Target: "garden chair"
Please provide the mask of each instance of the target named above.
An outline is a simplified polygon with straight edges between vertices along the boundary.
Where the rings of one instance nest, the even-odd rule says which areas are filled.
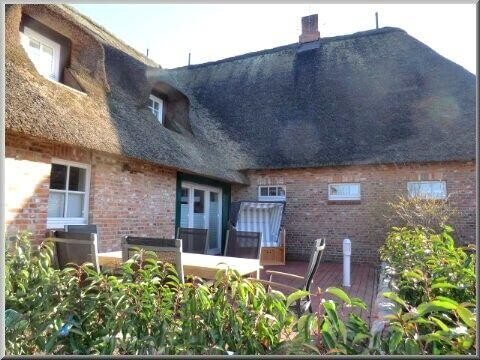
[[[266,270],[266,273],[270,275],[268,281],[252,279],[260,282],[267,286],[267,291],[270,291],[272,287],[293,291],[302,290],[310,292],[310,291],[314,276],[318,268],[325,248],[325,239],[316,239],[312,250],[308,266],[304,277],[293,274],[270,270]],[[299,316],[307,311],[312,313],[311,299],[310,294],[305,297],[292,304],[292,308],[297,314]],[[296,287],[272,281],[273,275],[280,277],[288,278],[302,281],[302,286]]]
[[[99,271],[98,252],[98,241],[97,234],[85,232],[78,232],[58,230],[49,230],[49,238],[55,243],[54,252],[54,265],[57,267],[62,268],[66,267],[69,263],[80,265],[86,262],[92,262],[97,271]]]
[[[238,231],[234,227],[230,227],[226,234],[226,243],[224,253],[225,256],[245,258],[256,259],[260,259],[261,239],[261,233],[257,232]]]
[[[182,251],[184,252],[191,253],[206,254],[208,245],[208,229],[186,228],[179,227],[177,230],[177,234],[176,238],[182,240]]]
[[[177,271],[178,276],[181,282],[184,282],[184,276],[181,253],[182,254],[182,239],[168,239],[162,238],[142,237],[124,236],[122,239],[122,254],[123,262],[126,262],[138,249],[142,249],[146,251],[151,251],[155,253],[158,260],[170,263],[174,265]]]

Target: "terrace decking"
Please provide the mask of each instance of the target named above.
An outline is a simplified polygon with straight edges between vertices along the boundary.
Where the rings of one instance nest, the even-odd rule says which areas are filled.
[[[369,311],[356,311],[365,321],[370,322],[370,313],[373,303],[374,295],[376,295],[377,277],[374,264],[351,264],[351,286],[345,288],[342,286],[343,272],[342,263],[326,262],[321,262],[314,277],[312,285],[312,292],[315,293],[318,287],[324,290],[331,286],[337,287],[342,289],[351,297],[358,297],[365,301]],[[264,266],[260,276],[263,279],[268,279],[268,275],[265,270],[272,270],[304,276],[308,263],[300,261],[287,261],[286,265],[278,266]],[[274,275],[273,281],[282,283],[293,286],[300,285],[296,281],[288,278],[280,277]],[[321,297],[315,296],[312,300],[312,305],[315,312],[319,311],[319,306]],[[331,296],[325,295],[328,300]]]

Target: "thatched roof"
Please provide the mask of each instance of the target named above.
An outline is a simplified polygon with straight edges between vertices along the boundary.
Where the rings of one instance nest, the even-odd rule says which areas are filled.
[[[169,70],[164,70],[71,8],[57,5],[24,5],[24,12],[72,40],[72,61],[69,69],[85,90],[86,95],[49,81],[37,74],[18,41],[21,5],[7,7],[6,85],[6,130],[139,159],[231,182],[246,183],[242,169],[323,166],[348,164],[466,160],[475,158],[475,77],[464,69],[439,55],[401,30],[387,28],[340,37],[322,39],[309,46],[294,44],[205,64]],[[165,127],[158,123],[146,106],[150,89],[159,83],[177,89],[189,99],[189,129]]]
[[[212,118],[200,118],[199,129],[212,122],[249,155],[250,162],[240,165],[244,168],[280,168],[359,164],[421,162],[475,159],[475,76],[397,28],[383,28],[349,35],[322,39],[318,42],[302,45],[294,44],[208,63],[169,70],[169,75],[192,102],[207,109]]]

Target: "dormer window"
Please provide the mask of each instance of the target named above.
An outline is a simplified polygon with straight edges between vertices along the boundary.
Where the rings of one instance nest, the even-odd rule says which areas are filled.
[[[59,44],[31,29],[25,26],[22,34],[20,32],[21,42],[30,59],[39,73],[50,80],[60,81],[60,44]]]
[[[155,95],[151,94],[150,97],[150,103],[149,107],[154,115],[159,121],[159,122],[163,124],[163,100]]]

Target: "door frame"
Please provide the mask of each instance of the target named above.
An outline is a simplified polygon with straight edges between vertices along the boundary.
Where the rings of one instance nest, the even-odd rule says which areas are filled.
[[[222,246],[221,251],[223,254],[226,240],[226,232],[228,225],[231,203],[231,183],[226,182],[188,173],[177,171],[176,190],[175,219],[174,234],[180,225],[181,201],[181,185],[182,181],[192,182],[198,184],[221,188],[222,190],[222,227],[221,236],[222,240],[221,245]]]
[[[218,194],[218,203],[219,203],[217,216],[218,220],[217,239],[217,246],[213,249],[208,246],[208,254],[220,254],[222,250],[222,210],[223,192],[221,187],[216,187],[197,183],[189,181],[181,181],[180,188],[189,188],[189,227],[193,227],[194,201],[194,191],[199,190],[204,191],[204,223],[206,228],[210,230],[210,193],[214,192]],[[209,239],[206,240],[209,242]]]

